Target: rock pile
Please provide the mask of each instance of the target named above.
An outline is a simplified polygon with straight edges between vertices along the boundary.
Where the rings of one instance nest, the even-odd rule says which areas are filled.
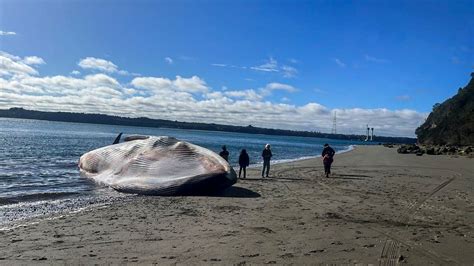
[[[431,145],[419,146],[415,144],[408,144],[406,145],[402,145],[398,147],[397,152],[403,154],[416,154],[420,156],[424,154],[433,155],[474,155],[474,147],[468,146],[457,146],[447,145],[443,146],[435,145]]]
[[[398,153],[407,154],[415,154],[419,156],[423,155],[425,152],[424,150],[417,145],[415,144],[410,144],[406,145],[401,145],[397,150]]]

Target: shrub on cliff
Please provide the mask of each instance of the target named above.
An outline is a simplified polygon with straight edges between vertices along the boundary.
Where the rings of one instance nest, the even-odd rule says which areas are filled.
[[[472,72],[470,81],[465,88],[460,88],[457,94],[451,98],[440,104],[435,104],[432,111],[424,123],[416,129],[416,134],[418,138],[418,142],[422,144],[447,145],[460,145],[464,146],[469,145],[474,145],[474,74]]]

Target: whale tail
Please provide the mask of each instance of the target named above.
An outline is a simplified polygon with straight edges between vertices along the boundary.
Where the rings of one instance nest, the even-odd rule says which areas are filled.
[[[113,143],[114,144],[118,144],[120,141],[120,139],[123,133],[122,132],[120,133],[119,134],[115,139]]]

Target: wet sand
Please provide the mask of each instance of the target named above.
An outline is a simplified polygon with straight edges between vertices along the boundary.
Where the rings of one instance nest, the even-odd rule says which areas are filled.
[[[285,264],[348,263],[395,264],[399,262],[411,264],[474,264],[474,237],[473,233],[474,209],[474,159],[445,156],[432,156],[398,155],[396,150],[379,146],[360,146],[353,151],[336,156],[332,178],[324,178],[321,159],[313,159],[272,166],[271,178],[261,179],[258,169],[248,170],[248,177],[220,195],[211,197],[133,197],[106,207],[88,210],[5,231],[0,231],[0,264],[28,264],[33,263],[56,264],[130,263],[147,264]]]

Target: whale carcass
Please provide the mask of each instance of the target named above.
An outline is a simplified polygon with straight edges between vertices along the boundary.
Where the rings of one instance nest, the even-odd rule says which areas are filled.
[[[172,137],[162,136],[158,137],[152,136],[132,136],[125,138],[125,142],[107,146],[88,152],[81,156],[79,163],[81,175],[103,184],[107,185],[121,192],[158,195],[183,195],[209,193],[231,186],[236,182],[236,175],[229,163],[215,153],[207,149]]]

